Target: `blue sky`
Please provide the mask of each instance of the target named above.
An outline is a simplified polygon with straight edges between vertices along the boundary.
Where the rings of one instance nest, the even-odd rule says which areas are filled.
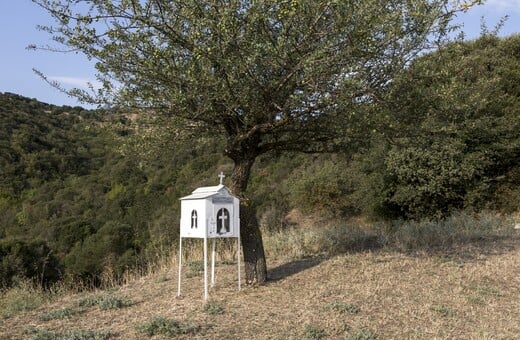
[[[92,63],[80,54],[63,54],[40,51],[27,50],[26,47],[31,44],[43,45],[51,43],[49,35],[36,29],[37,24],[45,25],[51,23],[49,16],[45,11],[28,0],[0,0],[0,44],[2,52],[0,54],[0,92],[11,92],[56,105],[85,106],[48,85],[33,72],[33,68],[40,70],[51,79],[60,81],[65,87],[84,87],[88,81],[93,82],[95,78],[95,71]],[[491,29],[499,22],[500,18],[509,14],[509,18],[500,32],[501,36],[508,36],[515,33],[520,33],[520,0],[488,0],[485,5],[479,6],[462,15],[457,19],[463,24],[467,39],[475,38],[480,34],[481,18],[484,17],[487,26]]]

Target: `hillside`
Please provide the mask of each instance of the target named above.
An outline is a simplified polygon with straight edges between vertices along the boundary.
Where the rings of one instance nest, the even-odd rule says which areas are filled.
[[[448,251],[429,253],[422,252],[406,253],[391,251],[367,251],[325,258],[316,257],[303,259],[271,258],[269,275],[272,280],[264,286],[244,287],[240,292],[236,292],[236,267],[234,263],[219,264],[216,269],[217,286],[210,291],[210,299],[207,305],[203,303],[202,275],[195,261],[185,267],[182,282],[183,297],[177,298],[177,268],[174,258],[162,269],[153,274],[133,280],[122,286],[90,293],[70,294],[35,310],[0,320],[1,339],[141,339],[146,338],[253,339],[431,339],[435,338],[478,339],[516,339],[520,333],[520,258],[520,234],[504,239],[497,238],[460,245]]]
[[[220,171],[230,174],[234,165],[222,155],[223,140],[183,133],[166,118],[98,110],[85,110],[80,107],[58,107],[13,94],[0,94],[0,274],[0,287],[10,287],[20,278],[30,278],[46,286],[67,277],[100,286],[103,280],[120,280],[126,271],[146,267],[178,240],[179,198],[200,186],[214,184]],[[272,154],[259,158],[253,168],[248,189],[249,198],[255,204],[260,225],[264,230],[282,230],[298,223],[293,213],[340,223],[352,217],[389,221],[413,217],[418,220],[445,218],[461,209],[476,210],[489,209],[512,213],[518,210],[519,175],[518,158],[518,132],[505,120],[502,127],[512,130],[513,139],[507,139],[500,130],[491,140],[508,145],[503,153],[497,153],[494,146],[480,144],[478,154],[488,157],[487,161],[473,153],[465,154],[462,149],[455,152],[414,147],[416,141],[410,141],[411,147],[400,151],[376,137],[371,148],[353,155],[347,150],[333,154]],[[411,201],[419,215],[408,215]],[[483,164],[490,169],[488,175],[476,168]]]
[[[220,156],[215,157],[213,147],[200,154],[197,146],[175,147],[175,139],[163,151],[162,139],[152,137],[148,139],[145,133],[137,133],[134,122],[124,114],[99,110],[85,110],[80,107],[58,107],[10,93],[0,93],[0,288],[11,286],[17,278],[37,278],[40,284],[51,284],[67,276],[99,284],[101,273],[109,267],[117,276],[127,269],[147,262],[149,257],[157,255],[155,250],[175,241],[177,224],[176,207],[177,198],[190,190],[200,178],[195,177],[207,170],[216,172],[215,166]],[[158,145],[150,146],[150,139]]]

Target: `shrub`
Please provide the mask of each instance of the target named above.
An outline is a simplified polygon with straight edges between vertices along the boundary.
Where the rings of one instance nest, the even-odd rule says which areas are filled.
[[[334,310],[341,313],[346,313],[355,314],[359,313],[360,309],[358,306],[352,304],[341,302],[336,301],[331,303],[330,303],[325,306],[326,308]]]
[[[53,332],[45,330],[39,329],[32,329],[25,332],[31,336],[31,340],[105,340],[110,338],[115,335],[109,332],[98,331],[84,330],[73,330],[62,332]]]
[[[151,337],[151,336],[160,335],[173,337],[175,336],[187,334],[193,334],[197,333],[200,329],[200,327],[195,325],[187,324],[182,323],[176,320],[164,318],[165,317],[155,317],[144,324],[137,326],[137,330]]]
[[[68,319],[75,315],[79,314],[83,312],[83,310],[79,309],[66,308],[62,308],[60,309],[54,310],[42,313],[39,318],[43,321],[58,320],[64,319]]]
[[[376,337],[371,331],[366,329],[361,329],[363,330],[359,330],[351,334],[346,338],[349,340],[374,340],[377,338]]]
[[[323,338],[327,335],[326,334],[325,330],[319,326],[313,325],[308,323],[305,327],[305,333],[306,339],[313,340],[318,340]]]
[[[219,304],[215,302],[206,302],[203,307],[203,311],[211,315],[222,314],[224,313],[224,307]]]
[[[395,221],[391,223],[387,235],[390,239],[390,244],[402,250],[408,250],[420,248],[445,247],[460,242],[466,242],[484,239],[496,234],[498,232],[503,232],[504,220],[496,215],[488,213],[472,214],[464,212],[458,212],[444,219],[439,220],[407,221]]]
[[[411,146],[401,149],[392,149],[386,157],[386,169],[389,175],[388,190],[389,194],[388,203],[399,207],[406,217],[418,218],[432,216],[445,216],[455,209],[459,209],[463,207],[465,195],[468,189],[468,185],[479,173],[484,165],[466,154],[465,145],[458,141],[451,140],[440,143],[429,144],[427,148]]]
[[[118,309],[127,307],[131,306],[135,303],[130,300],[126,300],[120,297],[107,295],[101,295],[99,296],[90,296],[82,298],[78,302],[78,307],[86,307],[97,306],[103,310],[114,309]]]
[[[117,277],[121,275],[131,265],[134,253],[133,250],[134,233],[131,226],[113,221],[109,221],[95,234],[90,236],[82,243],[77,243],[65,259],[66,272],[74,277],[90,281],[96,285],[100,284],[102,273],[107,270],[112,273]]]
[[[342,159],[326,159],[321,161],[315,161],[305,167],[294,173],[289,182],[291,188],[290,193],[291,203],[303,210],[329,216],[340,216],[351,215],[359,212],[360,208],[352,197],[356,187],[352,174],[347,171],[348,167],[348,163]]]
[[[1,292],[0,297],[0,316],[5,317],[10,317],[19,313],[35,309],[39,307],[49,300],[49,295],[45,293],[42,289],[37,287],[32,283],[28,281],[19,281],[16,285],[5,291]]]
[[[52,251],[45,242],[35,241],[29,242],[18,240],[0,240],[0,289],[10,287],[18,279],[37,279],[41,285],[49,285],[57,281],[60,277],[60,267],[57,259],[54,255]]]

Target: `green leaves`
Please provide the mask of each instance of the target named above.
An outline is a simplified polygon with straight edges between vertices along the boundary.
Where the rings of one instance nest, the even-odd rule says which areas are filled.
[[[70,0],[55,1],[34,0],[58,20],[58,25],[52,32],[58,42],[83,52],[90,58],[98,60],[99,81],[106,85],[97,95],[76,90],[70,93],[95,102],[108,101],[112,104],[153,108],[156,112],[174,115],[205,129],[228,135],[228,156],[235,157],[245,150],[236,150],[236,145],[250,145],[247,152],[260,154],[276,149],[297,149],[305,151],[330,148],[330,139],[343,135],[350,122],[345,112],[358,109],[351,101],[374,101],[398,71],[419,52],[432,46],[432,42],[446,33],[449,20],[458,8],[446,7],[448,0],[433,0],[394,1],[382,7],[378,0],[358,1],[293,0],[287,1],[230,1],[222,2],[191,0],[141,2],[108,0],[82,3]]]
[[[518,97],[520,90],[516,84],[520,83],[518,62],[519,40],[516,36],[504,39],[493,36],[483,36],[477,40],[468,42],[453,42],[440,50],[417,59],[394,83],[388,100],[390,112],[385,119],[385,130],[392,123],[397,130],[393,133],[395,145],[386,160],[387,169],[393,178],[389,201],[401,207],[406,214],[419,216],[445,214],[455,208],[470,206],[478,208],[487,205],[495,190],[503,190],[515,182],[512,170],[518,168],[520,151]]]

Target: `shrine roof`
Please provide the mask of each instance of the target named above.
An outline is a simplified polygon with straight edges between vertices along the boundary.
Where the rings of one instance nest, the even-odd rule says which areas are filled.
[[[193,191],[192,194],[180,198],[180,200],[186,200],[203,199],[217,195],[231,195],[229,191],[224,185],[221,184],[216,186],[200,187]]]

